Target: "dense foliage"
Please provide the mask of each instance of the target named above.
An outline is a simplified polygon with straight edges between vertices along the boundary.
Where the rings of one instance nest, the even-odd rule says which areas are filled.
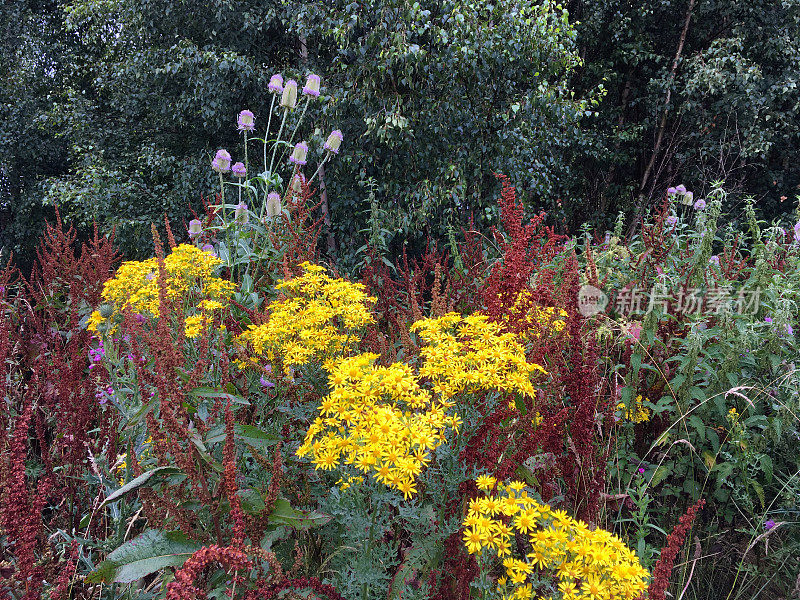
[[[741,2],[734,0],[570,3],[454,0],[313,1],[9,0],[0,11],[2,255],[0,284],[0,594],[18,600],[258,599],[629,600],[789,598],[800,593],[800,376],[797,369],[800,293],[800,206],[796,208],[800,2]]]

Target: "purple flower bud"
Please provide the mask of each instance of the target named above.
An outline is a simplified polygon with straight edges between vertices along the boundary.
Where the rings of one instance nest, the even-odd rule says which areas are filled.
[[[769,324],[771,324],[773,321],[774,320],[770,317],[765,317],[764,321]]]
[[[678,217],[674,215],[671,215],[666,218],[666,224],[671,227],[675,225],[678,221]]]
[[[293,80],[288,80],[283,89],[280,106],[290,110],[295,108],[297,101],[297,83]]]
[[[677,188],[673,187],[669,187],[667,191],[667,192],[669,196],[673,196],[677,194]]]
[[[294,148],[292,154],[289,159],[289,162],[299,165],[305,165],[308,151],[308,145],[304,141],[300,141]]]
[[[638,472],[641,476],[642,475],[645,473],[645,469],[642,467],[641,466],[638,470]]]
[[[698,199],[694,204],[694,209],[698,211],[701,211],[706,208],[706,204],[705,200],[701,199]]]
[[[197,219],[190,220],[188,232],[191,239],[192,238],[196,237],[202,233],[202,225],[201,221]]]
[[[293,178],[291,184],[291,188],[293,193],[298,196],[302,194],[304,184],[306,183],[306,177],[301,173],[297,173]]]
[[[687,190],[687,189],[684,185],[680,184],[675,189],[676,193],[683,194],[685,194]]]
[[[791,336],[794,334],[793,329],[791,325],[789,324],[786,325],[787,334]]]
[[[266,209],[267,216],[272,217],[276,217],[281,214],[281,196],[276,192],[272,192],[268,194]]]
[[[214,247],[210,244],[205,244],[201,249],[202,251],[207,252],[213,255],[213,256],[217,256],[214,250]]]
[[[217,152],[212,162],[212,167],[216,172],[221,173],[226,173],[230,171],[231,161],[231,156],[225,149],[221,149],[217,151]]]
[[[242,162],[237,162],[232,165],[231,170],[232,174],[238,178],[246,178],[246,168]]]
[[[343,135],[341,131],[337,129],[332,131],[324,145],[324,149],[334,154],[338,154],[340,146],[343,140]]]
[[[248,110],[244,110],[239,113],[237,121],[238,129],[240,131],[254,131],[254,116],[252,112]]]
[[[275,74],[271,76],[268,87],[269,92],[275,94],[279,94],[283,92],[283,78],[281,74]]]
[[[775,527],[776,523],[774,520],[770,519],[764,522],[764,526],[765,530],[769,531]]]
[[[236,221],[243,224],[248,222],[249,217],[248,207],[246,203],[241,202],[236,206],[235,211],[235,217],[234,217]]]
[[[709,262],[711,264],[715,264],[713,265],[719,266],[720,263],[719,258],[719,257],[715,255],[710,257]]]
[[[800,242],[800,221],[799,221],[795,224],[794,229],[794,235],[795,241],[796,241]]]
[[[320,77],[315,74],[310,74],[307,79],[306,85],[304,87],[302,91],[304,95],[305,94],[314,97],[318,97],[320,94]]]

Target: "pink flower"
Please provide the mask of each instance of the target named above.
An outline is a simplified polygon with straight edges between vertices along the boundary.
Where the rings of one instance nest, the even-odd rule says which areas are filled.
[[[239,113],[237,121],[238,126],[238,130],[243,131],[254,131],[254,116],[252,112],[248,110],[244,110]]]

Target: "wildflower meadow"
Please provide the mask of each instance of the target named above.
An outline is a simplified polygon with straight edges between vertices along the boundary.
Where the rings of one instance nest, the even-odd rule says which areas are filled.
[[[336,238],[336,169],[347,169],[365,142],[326,95],[326,78],[305,68],[269,74],[258,101],[230,108],[224,140],[203,154],[198,193],[179,213],[128,224],[75,218],[76,196],[54,203],[28,266],[6,255],[0,273],[0,387],[0,593],[11,600],[291,600],[735,600],[800,598],[800,197],[767,218],[756,200],[720,180],[697,182],[696,191],[672,180],[639,204],[606,220],[569,226],[559,204],[538,211],[522,180],[487,159],[479,176],[491,196],[476,214],[456,199],[453,214],[435,212],[402,243],[394,213],[381,206],[378,180],[362,180],[369,216],[361,228]],[[516,15],[542,31],[571,26],[567,9],[537,5]],[[552,91],[551,103],[580,102]],[[406,125],[380,125],[389,138]],[[83,4],[70,7],[70,19],[80,19]],[[422,147],[406,149],[426,161]]]

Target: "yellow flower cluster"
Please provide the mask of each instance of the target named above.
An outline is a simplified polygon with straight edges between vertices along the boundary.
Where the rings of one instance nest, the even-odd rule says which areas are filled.
[[[586,524],[529,497],[522,482],[516,481],[502,487],[504,494],[496,496],[488,495],[471,501],[464,523],[465,531],[463,539],[470,554],[480,554],[485,550],[492,550],[503,562],[506,575],[498,580],[498,591],[504,600],[525,600],[534,598],[529,576],[535,573],[539,579],[545,574],[557,579],[557,588],[562,600],[631,600],[640,596],[647,587],[648,573],[640,564],[635,554],[616,535],[601,529],[591,530]],[[525,536],[531,549],[522,560],[512,557],[512,538],[520,534]],[[477,479],[480,489],[487,490],[493,488],[497,482],[493,478],[485,476]]]
[[[624,403],[619,403],[616,408],[619,411],[621,411],[623,417],[634,423],[642,423],[650,420],[651,413],[649,409],[642,404],[646,399],[639,395],[635,401],[635,405],[628,410]]]
[[[424,362],[418,374],[431,380],[434,391],[446,399],[466,391],[494,389],[509,392],[516,392],[532,398],[536,395],[530,378],[533,373],[547,373],[540,365],[526,362],[524,348],[513,333],[503,332],[501,324],[489,321],[487,316],[478,313],[465,317],[452,312],[441,317],[419,320],[411,326],[412,331],[416,331],[427,344],[420,352]]]
[[[521,322],[527,325],[526,337],[533,338],[542,337],[545,333],[554,334],[561,333],[566,326],[567,311],[550,306],[538,306],[531,303],[531,291],[524,288],[518,295],[510,309],[503,314],[504,322]]]
[[[187,337],[196,337],[200,332],[201,325],[210,321],[210,313],[225,307],[234,290],[234,284],[214,275],[215,270],[222,263],[219,258],[192,245],[180,244],[164,259],[166,295],[169,300],[186,300],[190,295],[199,301],[198,307],[203,313],[186,318],[185,326]],[[99,310],[93,312],[86,328],[95,332],[100,324],[110,324],[128,308],[137,313],[154,317],[159,317],[159,266],[156,257],[143,261],[127,261],[122,264],[113,278],[105,283],[102,294],[104,301],[113,305],[113,312],[104,317]]]
[[[395,363],[387,367],[375,366],[376,354],[363,354],[326,363],[332,392],[322,400],[319,415],[309,429],[298,455],[311,455],[316,468],[333,469],[343,461],[365,474],[372,473],[377,480],[402,492],[407,498],[417,492],[415,479],[431,459],[430,453],[445,441],[448,428],[457,432],[461,422],[457,415],[448,415],[447,411],[454,406],[453,396],[459,393],[481,389],[515,392],[532,397],[536,394],[531,381],[531,373],[546,373],[541,366],[527,363],[524,350],[513,334],[501,332],[501,325],[489,321],[486,316],[477,314],[466,317],[450,313],[441,318],[419,320],[411,326],[427,344],[421,351],[421,363],[417,375],[405,363]],[[427,378],[431,384],[430,390],[421,386],[418,378]]]
[[[347,354],[358,340],[357,331],[374,320],[370,310],[377,300],[365,293],[363,285],[327,276],[323,267],[306,262],[301,265],[305,273],[300,277],[281,282],[276,288],[287,293],[289,298],[273,303],[268,323],[257,326],[253,325],[239,337],[239,341],[252,347],[254,354],[273,360],[280,355],[286,368],[301,365],[320,357],[327,362],[334,356]]]
[[[445,410],[453,404],[449,401],[436,402],[428,391],[421,388],[408,365],[399,362],[386,367],[374,365],[377,354],[364,353],[327,366],[332,392],[324,398],[319,409],[320,414],[311,425],[297,454],[301,456],[311,454],[316,468],[331,469],[337,467],[342,460],[364,474],[372,473],[377,480],[402,492],[406,498],[416,493],[415,480],[430,459],[430,452],[445,442],[445,431],[449,428],[457,431],[461,422],[457,415],[448,416]]]

